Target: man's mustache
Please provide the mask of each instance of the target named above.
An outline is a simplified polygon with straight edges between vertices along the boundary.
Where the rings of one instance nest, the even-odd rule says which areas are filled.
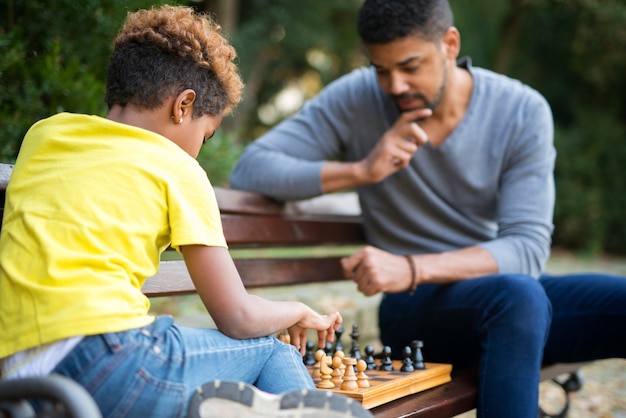
[[[391,98],[396,101],[401,100],[412,100],[419,99],[425,102],[427,102],[427,101],[424,95],[420,93],[402,93],[404,94],[396,95],[391,95]]]

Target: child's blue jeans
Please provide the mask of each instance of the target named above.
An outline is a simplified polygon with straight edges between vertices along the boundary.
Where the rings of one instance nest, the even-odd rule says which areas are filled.
[[[314,388],[313,382],[302,361],[302,357],[293,346],[281,342],[274,337],[240,340],[230,338],[216,330],[176,326],[170,316],[161,316],[148,326],[123,332],[111,333],[86,337],[56,368],[53,372],[67,376],[77,381],[91,393],[105,417],[135,417],[168,418],[185,416],[188,401],[196,388],[206,382],[217,379],[247,382],[269,393],[280,393],[301,388]]]

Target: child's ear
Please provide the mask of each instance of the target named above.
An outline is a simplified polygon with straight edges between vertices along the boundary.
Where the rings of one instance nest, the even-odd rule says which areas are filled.
[[[190,89],[186,89],[179,94],[174,101],[172,111],[173,119],[179,121],[186,117],[191,115],[193,111],[193,105],[196,98],[196,94],[194,90]]]

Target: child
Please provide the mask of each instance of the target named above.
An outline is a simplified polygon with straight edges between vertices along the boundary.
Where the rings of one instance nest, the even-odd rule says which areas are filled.
[[[91,393],[105,417],[174,417],[187,415],[187,403],[200,385],[214,396],[241,403],[240,394],[253,394],[257,402],[275,407],[279,417],[282,397],[269,398],[256,389],[275,394],[289,393],[305,405],[321,398],[302,362],[307,329],[316,329],[320,346],[331,339],[343,320],[338,312],[322,316],[301,303],[270,301],[247,293],[227,251],[214,194],[204,171],[195,160],[201,147],[219,127],[222,119],[240,100],[243,86],[234,63],[235,53],[212,20],[185,7],[166,6],[129,14],[115,41],[108,72],[106,99],[109,109],[106,117],[62,113],[36,123],[25,136],[8,188],[0,246],[0,354],[3,379],[8,379],[57,373],[75,379]],[[178,327],[169,316],[152,317],[148,313],[149,301],[140,291],[145,280],[157,272],[160,254],[170,245],[181,253],[200,296],[217,326],[217,330]],[[344,397],[324,394],[339,416],[349,407],[362,417],[370,414]],[[288,329],[293,347],[270,336],[284,329]]]

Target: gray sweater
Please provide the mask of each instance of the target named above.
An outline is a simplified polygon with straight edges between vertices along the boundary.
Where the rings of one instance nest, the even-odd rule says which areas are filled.
[[[474,82],[470,104],[462,121],[440,147],[425,145],[414,155],[409,166],[379,183],[357,188],[368,240],[373,245],[393,253],[436,253],[480,244],[496,258],[500,273],[524,273],[536,277],[541,274],[550,251],[555,193],[553,175],[555,156],[552,115],[548,103],[539,93],[517,81],[484,69],[475,68],[467,58],[458,64],[471,72]],[[299,113],[286,120],[247,147],[232,174],[230,181],[232,188],[254,191],[282,200],[302,199],[322,194],[320,171],[325,160],[357,161],[363,159],[399,116],[396,106],[380,88],[373,68],[362,68],[345,75],[329,85],[316,97],[305,104]]]

